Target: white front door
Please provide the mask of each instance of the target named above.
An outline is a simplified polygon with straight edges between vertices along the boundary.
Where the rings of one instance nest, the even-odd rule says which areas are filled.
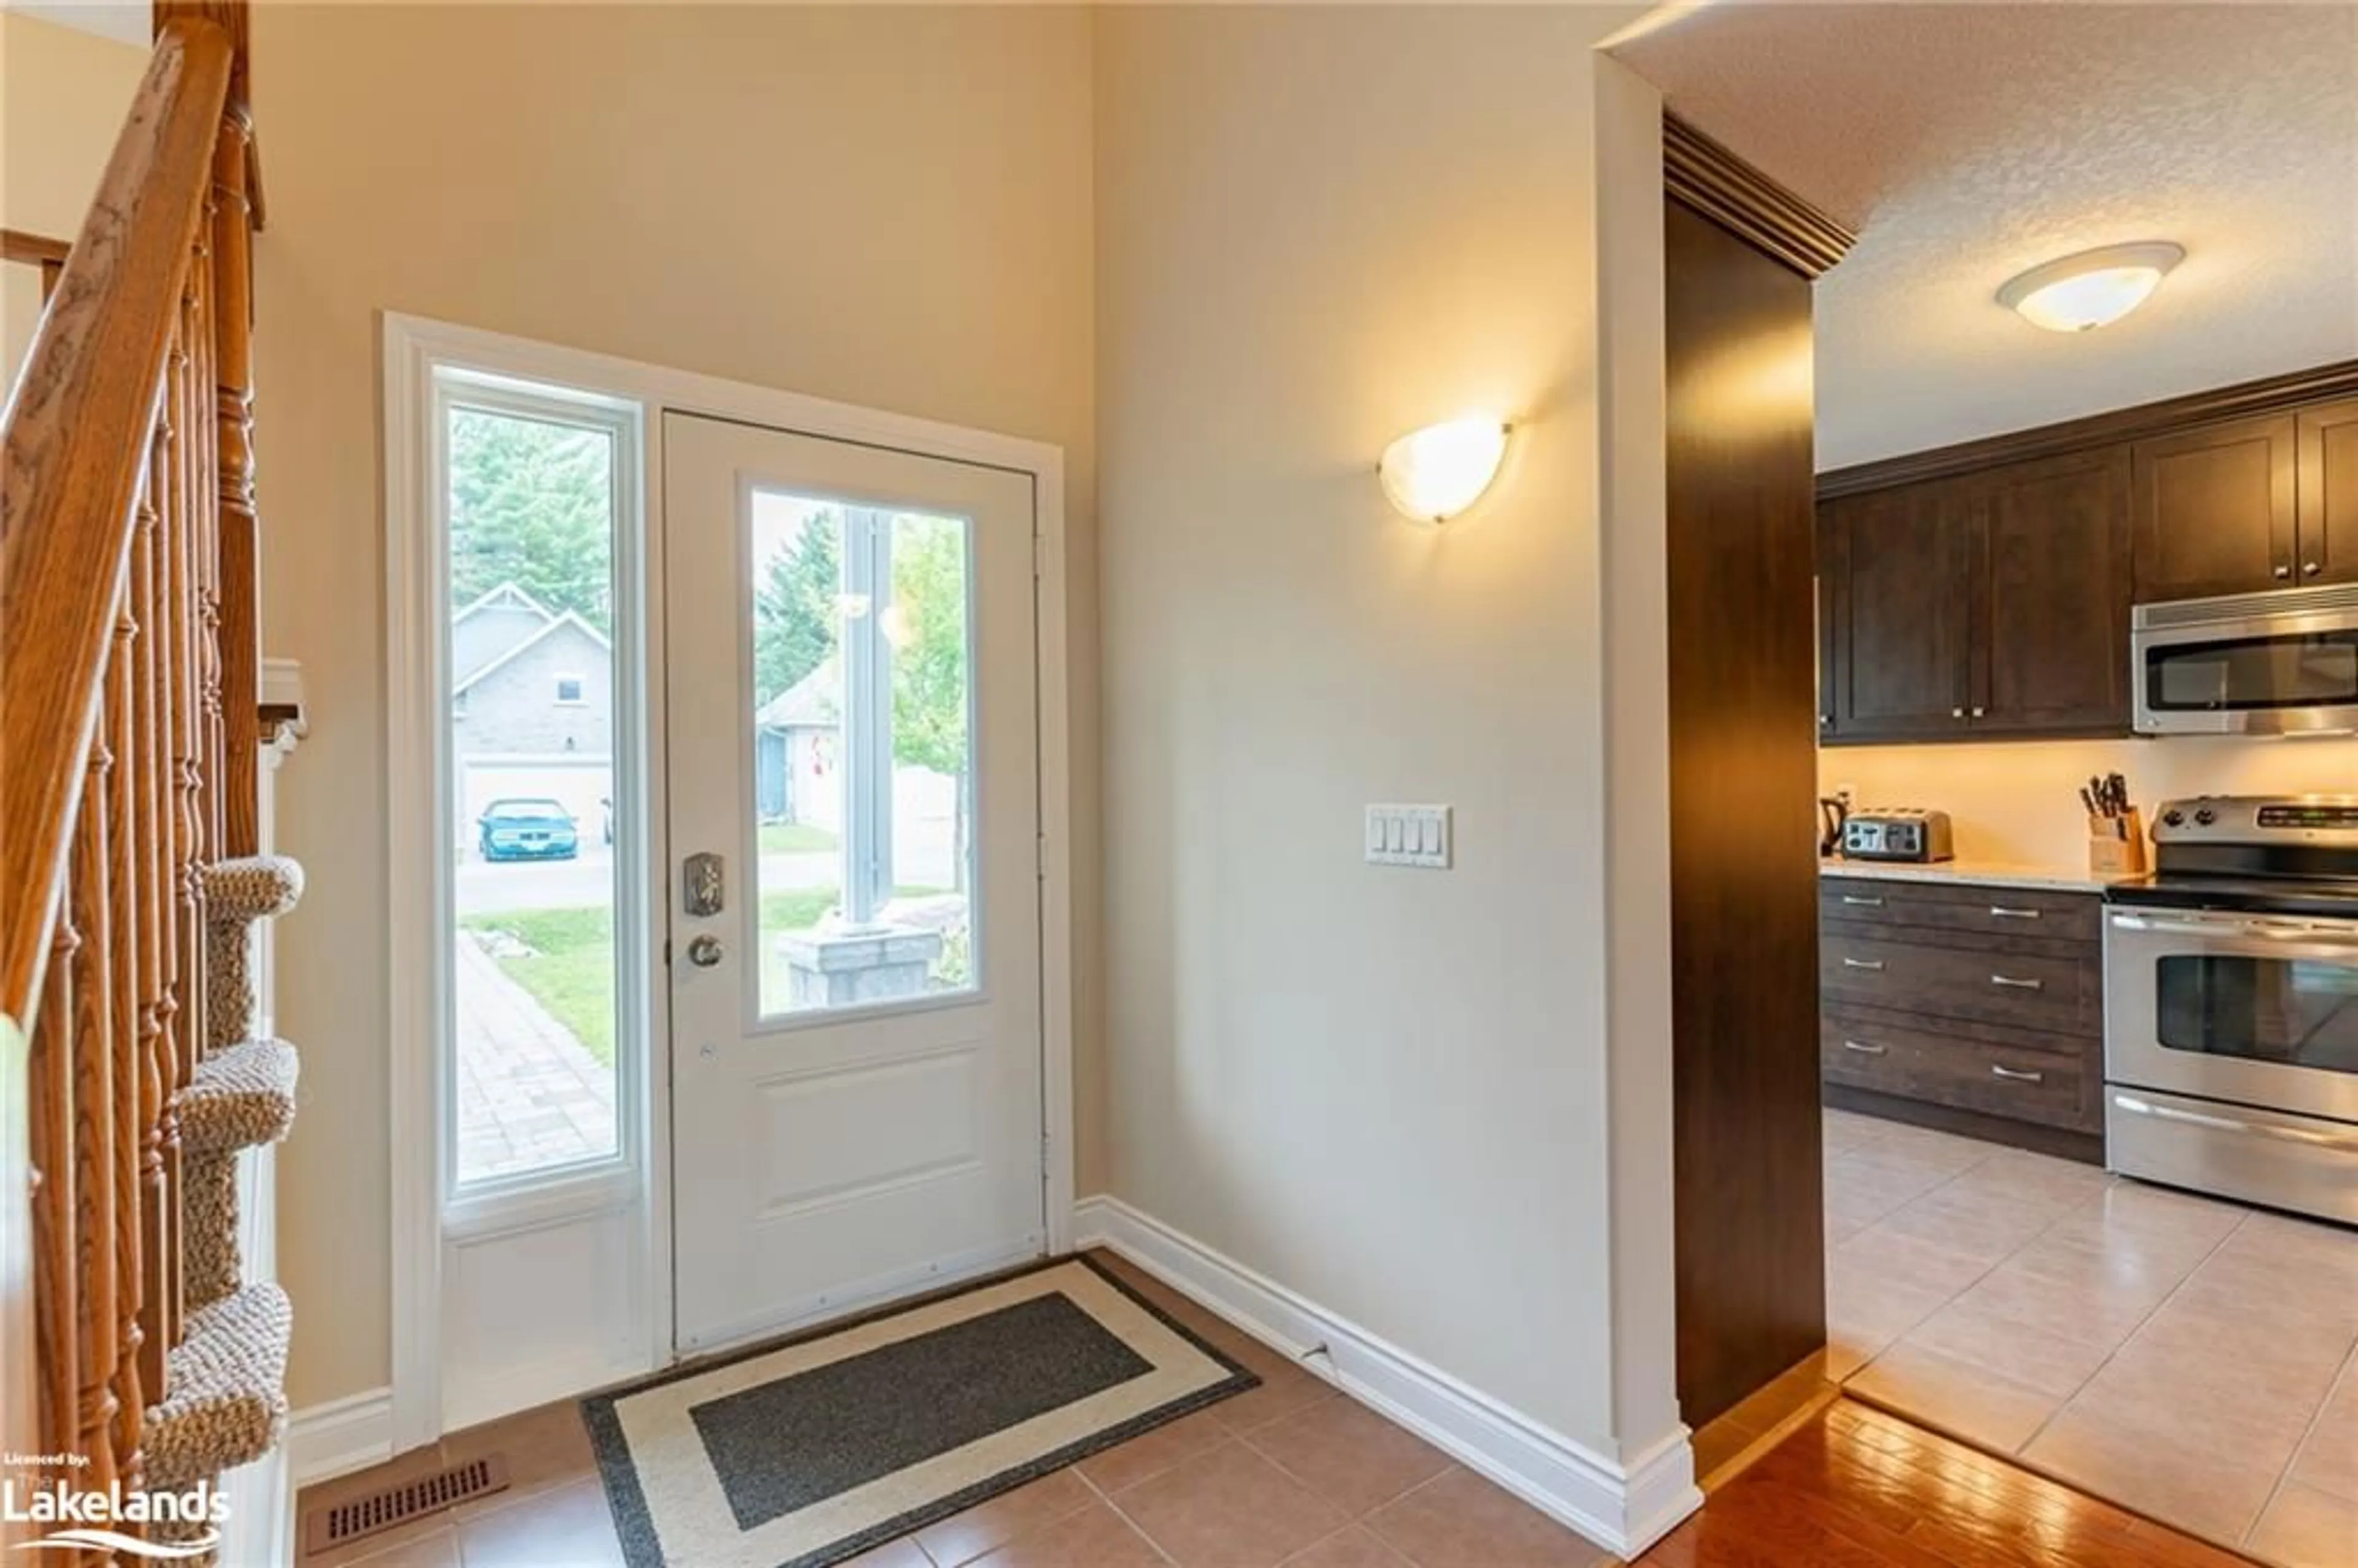
[[[711,1346],[1039,1255],[1044,1246],[1033,477],[1022,472],[673,413],[663,423],[665,658],[677,1346]]]

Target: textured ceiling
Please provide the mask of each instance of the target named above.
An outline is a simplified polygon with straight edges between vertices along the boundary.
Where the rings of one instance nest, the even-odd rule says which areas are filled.
[[[151,11],[145,0],[0,0],[1,8],[144,48],[147,47],[151,38]]]
[[[2358,356],[2358,5],[1952,5],[1719,3],[1671,16],[1614,52],[1664,91],[1671,109],[1860,231],[1858,247],[1817,287],[1818,453],[1823,469]],[[2189,255],[2142,309],[2096,332],[2068,336],[2036,330],[1993,301],[1998,285],[2030,265],[2103,243],[2174,239]]]

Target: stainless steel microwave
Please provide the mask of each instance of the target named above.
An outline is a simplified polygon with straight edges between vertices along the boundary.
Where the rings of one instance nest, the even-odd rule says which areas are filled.
[[[2132,616],[2131,646],[2135,729],[2144,734],[2288,734],[2358,732],[2358,585],[2309,588],[2135,606]]]

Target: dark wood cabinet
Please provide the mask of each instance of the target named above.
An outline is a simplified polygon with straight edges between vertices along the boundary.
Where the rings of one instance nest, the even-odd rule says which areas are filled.
[[[2291,585],[2296,579],[2299,522],[2296,473],[2296,416],[2285,414],[2199,427],[2136,440],[2130,445],[2134,471],[2134,595],[2140,602],[2248,592]]]
[[[2125,731],[2132,721],[2127,650],[2130,602],[2130,467],[2126,452],[2115,449],[2009,465],[1986,474],[1977,488],[1976,557],[1969,568],[1975,590],[1974,680],[1967,717],[1976,733],[2038,734]]]
[[[1820,1059],[1825,1103],[1946,1128],[2093,1162],[2102,1157],[2103,979],[2099,897],[2092,893],[1989,886],[1962,880],[1828,877],[1822,883]]]
[[[2129,466],[2125,451],[2116,449],[2033,460],[1837,499],[1822,507],[1822,570],[1827,574],[1832,626],[1825,657],[1831,672],[1823,735],[1835,742],[2125,733],[2130,724],[2126,658],[2129,599]]]
[[[1831,597],[1833,618],[1833,736],[1844,740],[1919,738],[1954,735],[1967,719],[1972,644],[1972,597],[1968,583],[1972,520],[1958,485],[1936,482],[1863,494],[1830,503],[1825,527],[1836,542]]]
[[[2297,425],[2299,521],[2297,574],[2300,583],[2358,582],[2358,398],[2322,406],[2300,413]]]

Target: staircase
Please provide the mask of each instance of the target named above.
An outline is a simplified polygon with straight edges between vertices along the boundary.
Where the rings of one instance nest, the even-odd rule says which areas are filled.
[[[182,1492],[266,1454],[284,1439],[290,1310],[283,1292],[239,1276],[237,1163],[242,1152],[285,1138],[294,1121],[297,1051],[257,1031],[254,928],[295,908],[303,881],[294,862],[259,853],[258,540],[253,477],[250,248],[261,205],[248,94],[245,0],[157,0],[155,51],[89,215],[67,254],[0,428],[0,1453],[38,1457],[5,1478],[78,1492]],[[201,1547],[211,1525],[111,1521],[124,1534]],[[49,1544],[42,1562],[116,1561],[107,1547]],[[0,1519],[0,1552],[38,1536],[42,1528]]]

